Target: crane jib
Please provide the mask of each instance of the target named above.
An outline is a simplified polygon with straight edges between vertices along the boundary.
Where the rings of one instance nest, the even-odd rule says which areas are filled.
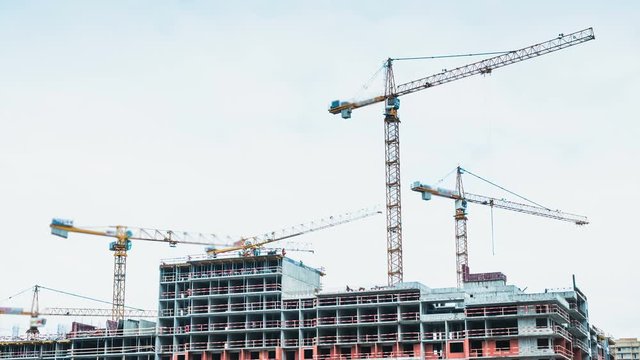
[[[346,110],[351,110],[384,101],[387,97],[398,97],[439,85],[440,85],[474,75],[483,74],[489,74],[495,69],[553,52],[589,41],[595,39],[593,28],[587,28],[582,30],[568,34],[560,34],[557,38],[526,47],[493,57],[469,64],[450,70],[445,70],[440,73],[398,85],[392,95],[382,95],[361,101],[343,102],[336,100],[331,103],[329,112],[333,114],[339,114]]]
[[[585,216],[578,215],[531,205],[518,203],[504,199],[499,199],[465,192],[464,197],[453,190],[438,188],[422,184],[419,182],[414,182],[411,188],[414,191],[423,193],[423,200],[429,200],[431,196],[424,196],[425,194],[429,194],[445,198],[465,200],[470,203],[484,205],[506,210],[555,219],[565,221],[572,222],[578,225],[585,225],[589,223]]]
[[[431,87],[443,84],[474,75],[491,73],[492,70],[508,65],[553,52],[588,41],[595,39],[595,37],[592,27],[566,35],[562,34],[554,39],[480,61],[450,70],[446,70],[440,73],[406,83],[398,85],[396,89],[395,96],[401,96]]]

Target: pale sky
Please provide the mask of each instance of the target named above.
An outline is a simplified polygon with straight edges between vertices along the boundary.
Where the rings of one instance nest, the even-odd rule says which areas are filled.
[[[379,75],[365,92],[361,90],[386,58],[511,50],[592,26],[597,40],[494,71],[493,75],[466,79],[403,97],[400,112],[405,281],[420,281],[431,288],[455,286],[453,202],[441,198],[425,203],[408,187],[415,180],[433,184],[458,164],[549,207],[589,216],[587,227],[498,210],[494,211],[495,256],[492,252],[489,208],[469,207],[469,253],[472,272],[503,271],[509,283],[531,292],[571,286],[572,274],[588,297],[591,323],[616,337],[640,337],[638,246],[636,205],[640,202],[638,95],[640,91],[640,4],[636,1],[601,2],[511,1],[440,2],[428,1],[372,2],[214,1],[4,1],[0,1],[0,222],[2,233],[0,306],[31,307],[28,293],[7,301],[8,297],[35,284],[107,300],[111,299],[113,256],[108,250],[109,239],[73,234],[66,241],[48,234],[51,217],[72,218],[78,226],[123,225],[202,232],[251,235],[384,202],[384,156],[382,104],[356,110],[349,121],[327,113],[329,101],[382,93],[382,79]],[[292,257],[326,269],[325,288],[386,284],[386,242],[383,215],[300,237],[314,244],[316,255],[290,253]],[[186,246],[171,249],[161,244],[136,242],[128,257],[127,305],[151,309],[157,308],[159,259],[203,252],[200,247]],[[397,84],[477,60],[475,58],[395,62]],[[106,306],[42,293],[40,307]],[[29,318],[0,316],[0,334],[8,334],[14,324],[25,330]],[[467,176],[466,191],[506,198]],[[55,332],[57,322],[83,321],[103,325],[104,319],[50,319],[46,331]],[[453,188],[453,177],[442,184]]]

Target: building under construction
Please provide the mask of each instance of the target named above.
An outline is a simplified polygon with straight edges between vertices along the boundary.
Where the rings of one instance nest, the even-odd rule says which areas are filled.
[[[192,257],[163,262],[159,268],[158,318],[156,323],[142,320],[125,320],[102,329],[74,324],[71,332],[57,337],[28,339],[7,339],[0,343],[0,359],[65,359],[268,360],[392,358],[433,360],[438,359],[485,359],[492,358],[525,359],[610,360],[607,340],[589,323],[587,297],[577,288],[529,294],[508,283],[502,273],[471,274],[466,267],[463,287],[433,289],[419,283],[405,282],[391,286],[349,289],[338,292],[323,291],[321,287],[321,271],[279,254],[257,255],[252,256]]]
[[[70,220],[54,219],[51,226],[54,235],[65,237],[72,232],[115,238],[110,247],[114,254],[114,317],[120,320],[99,328],[75,323],[69,333],[54,337],[15,338],[0,342],[0,359],[137,359],[180,360],[323,360],[400,358],[421,360],[460,359],[610,360],[607,337],[589,323],[587,298],[577,287],[531,294],[507,283],[503,273],[469,273],[466,244],[466,202],[473,202],[578,223],[587,223],[581,217],[571,218],[547,208],[520,204],[464,193],[460,180],[455,193],[417,183],[412,188],[427,200],[433,195],[455,199],[457,287],[436,289],[403,280],[399,140],[399,97],[472,76],[489,74],[502,67],[554,52],[595,39],[592,28],[588,28],[549,40],[396,86],[390,57],[385,63],[385,93],[363,101],[333,101],[328,111],[350,119],[353,109],[384,102],[388,286],[329,292],[321,289],[322,272],[276,252],[259,253],[262,245],[369,216],[339,218],[305,228],[294,228],[281,234],[269,233],[226,249],[211,249],[207,255],[162,262],[159,269],[158,317],[155,322],[124,319],[125,260],[132,240],[163,242],[173,246],[180,243],[211,245],[216,239],[203,233],[192,239],[180,232],[151,229],[135,229],[123,226],[102,230],[76,228]]]

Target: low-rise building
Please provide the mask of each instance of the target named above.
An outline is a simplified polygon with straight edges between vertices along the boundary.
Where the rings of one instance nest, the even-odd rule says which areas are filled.
[[[613,350],[612,352],[616,360],[636,360],[640,359],[640,340],[637,338],[621,338],[615,340],[615,345],[612,346]]]

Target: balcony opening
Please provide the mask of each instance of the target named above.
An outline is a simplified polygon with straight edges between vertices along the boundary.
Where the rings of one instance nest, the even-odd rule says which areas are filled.
[[[402,346],[403,354],[400,356],[405,357],[413,357],[414,355],[414,348],[413,344],[403,344]]]
[[[549,339],[545,338],[541,338],[537,339],[537,348],[540,349],[548,349],[549,347]]]
[[[288,350],[284,352],[285,358],[285,360],[295,360],[296,358],[296,351]]]
[[[393,347],[389,345],[383,345],[382,347],[383,357],[393,357]]]
[[[449,343],[449,352],[452,353],[463,353],[464,351],[464,346],[463,342],[453,342]]]
[[[496,350],[499,351],[510,351],[510,347],[511,343],[509,340],[497,340],[496,343]]]
[[[360,353],[364,356],[362,357],[366,358],[370,357],[372,348],[369,346],[361,346],[360,349]]]
[[[539,328],[546,328],[548,324],[547,319],[548,318],[536,318],[536,327]]]

